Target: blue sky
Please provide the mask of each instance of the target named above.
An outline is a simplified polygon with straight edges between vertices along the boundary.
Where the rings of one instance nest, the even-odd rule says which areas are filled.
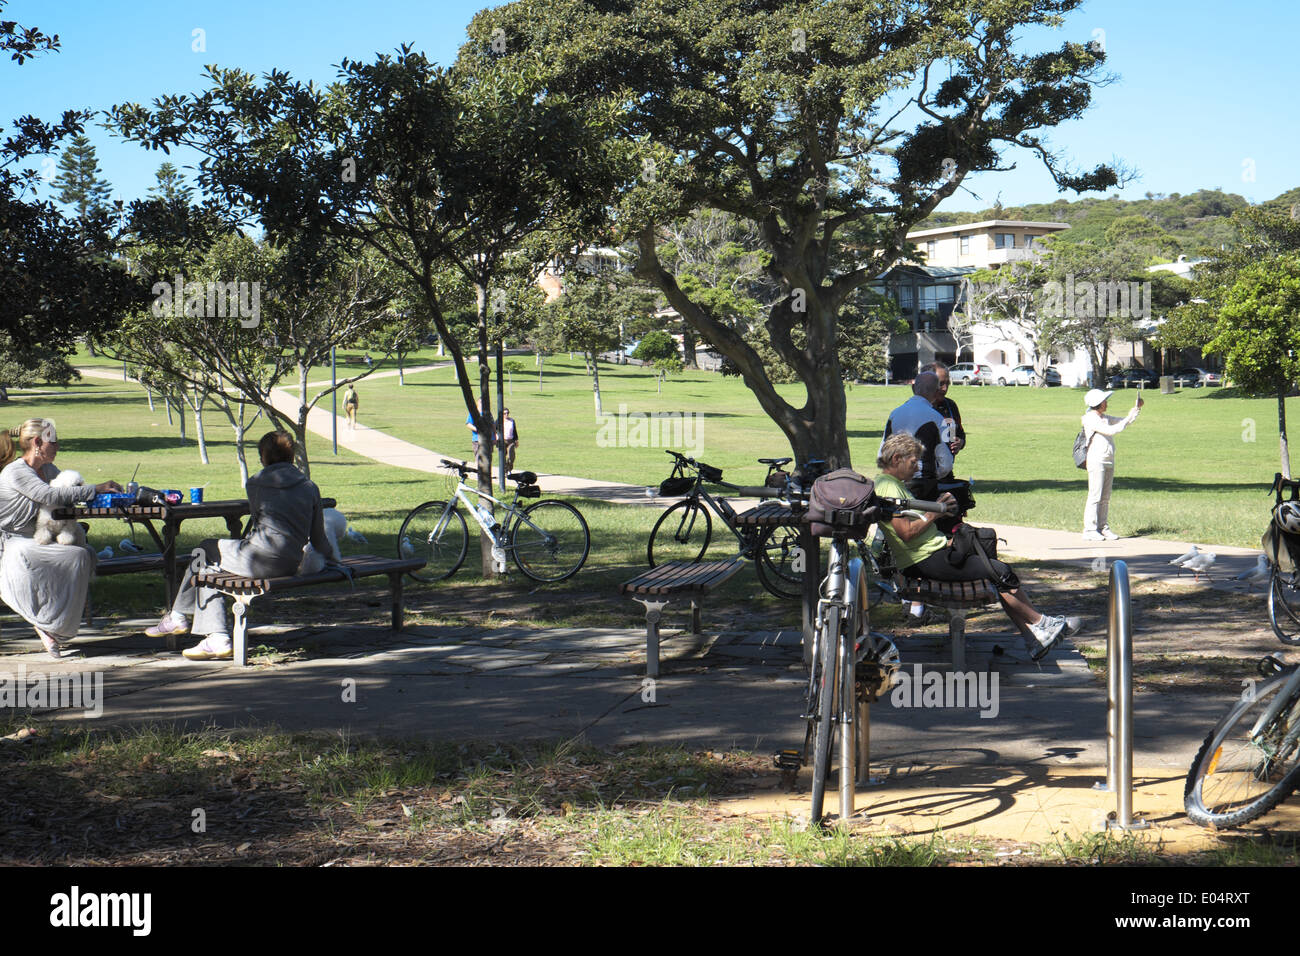
[[[1213,0],[1091,0],[1069,17],[1063,30],[1026,35],[1026,49],[1056,46],[1065,39],[1104,41],[1109,68],[1120,80],[1095,92],[1093,106],[1084,118],[1057,129],[1049,137],[1080,168],[1119,158],[1141,175],[1121,196],[1140,199],[1146,191],[1170,193],[1217,187],[1259,203],[1300,184],[1299,133],[1293,120],[1294,38],[1300,34],[1300,5],[1288,0],[1259,0],[1231,11]],[[128,2],[76,0],[15,0],[3,9],[5,18],[61,35],[62,51],[17,66],[0,62],[0,124],[26,112],[51,120],[66,108],[105,109],[113,104],[202,89],[202,68],[211,62],[259,73],[278,67],[300,78],[329,81],[342,57],[366,59],[409,41],[437,62],[450,63],[481,0],[315,0]],[[1017,170],[968,178],[966,184],[979,198],[960,191],[943,209],[983,209],[999,196],[1004,205],[1051,201],[1060,195],[1034,156],[1010,154]],[[144,195],[163,156],[117,141],[101,128],[92,130],[101,166],[117,197],[128,200]],[[204,31],[205,52],[193,51],[195,29]]]

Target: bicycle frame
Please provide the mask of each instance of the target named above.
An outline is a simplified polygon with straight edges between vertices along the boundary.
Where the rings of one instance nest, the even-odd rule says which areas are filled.
[[[1293,670],[1287,682],[1275,696],[1275,700],[1263,714],[1257,719],[1250,732],[1252,739],[1256,737],[1277,718],[1286,706],[1291,706],[1295,695],[1300,692],[1300,665]],[[1282,742],[1281,750],[1285,751],[1288,746],[1295,745],[1300,736],[1300,720],[1296,720],[1288,735]]]
[[[499,548],[503,555],[512,549],[506,530],[515,520],[522,522],[543,535],[548,534],[528,518],[517,505],[517,497],[514,502],[508,503],[484,491],[470,486],[462,478],[458,480],[453,499],[464,503],[466,509],[480,527],[492,540],[495,548]],[[479,512],[477,503],[470,499],[470,494],[476,495],[480,501],[486,499],[501,507],[503,512],[495,529],[490,526]],[[449,506],[435,527],[437,531],[441,531],[453,505],[450,501]]]

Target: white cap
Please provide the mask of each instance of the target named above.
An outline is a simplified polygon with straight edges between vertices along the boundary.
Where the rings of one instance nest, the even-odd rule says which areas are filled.
[[[1095,388],[1089,390],[1085,396],[1085,404],[1090,409],[1096,408],[1109,399],[1114,392]]]

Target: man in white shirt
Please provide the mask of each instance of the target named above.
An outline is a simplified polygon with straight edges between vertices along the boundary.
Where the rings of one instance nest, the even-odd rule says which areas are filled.
[[[949,442],[952,437],[944,434],[947,429],[944,418],[933,406],[940,397],[940,387],[938,378],[933,371],[923,371],[913,380],[913,397],[892,412],[886,424],[883,439],[896,432],[906,432],[914,436],[923,445],[923,454],[918,462],[916,472],[908,487],[919,498],[925,500],[938,500],[938,481],[951,475],[954,458]]]

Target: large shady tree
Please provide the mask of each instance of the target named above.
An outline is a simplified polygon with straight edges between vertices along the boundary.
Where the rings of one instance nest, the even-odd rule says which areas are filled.
[[[466,407],[481,433],[493,432],[487,355],[489,315],[510,304],[494,298],[493,278],[515,267],[520,249],[543,261],[595,229],[605,216],[604,199],[613,192],[612,166],[606,163],[619,144],[602,132],[600,99],[548,89],[537,65],[508,60],[509,39],[499,35],[483,38],[482,55],[466,68],[443,69],[408,47],[366,63],[344,60],[336,83],[322,89],[274,71],[260,81],[241,71],[209,68],[207,92],[156,100],[150,109],[132,103],[113,109],[113,123],[124,136],[160,148],[182,143],[202,152],[199,183],[262,222],[269,236],[305,245],[335,237],[369,248],[399,270],[422,303],[452,357]],[[438,278],[451,268],[477,293],[480,412],[463,348],[450,329]],[[480,488],[489,488],[490,447],[484,442],[477,461]],[[487,540],[483,547],[485,572],[492,566]]]
[[[843,373],[836,345],[840,311],[856,291],[891,266],[905,248],[905,234],[956,191],[971,172],[1008,169],[1005,150],[1016,146],[1040,158],[1062,190],[1108,189],[1121,178],[1110,166],[1072,173],[1040,134],[1086,110],[1104,55],[1098,47],[1070,42],[1043,53],[1020,52],[1016,34],[1022,27],[1057,24],[1080,0],[523,0],[477,15],[462,60],[483,56],[492,35],[511,38],[505,57],[544,64],[547,90],[576,96],[606,94],[621,103],[619,136],[639,150],[641,180],[620,198],[621,225],[639,242],[639,269],[698,333],[729,357],[767,414],[782,428],[799,460],[822,455],[835,465],[849,465]],[[765,316],[765,333],[773,349],[806,386],[804,402],[796,406],[778,394],[758,352],[700,301],[657,254],[663,228],[702,207],[722,210],[755,224],[771,257],[766,269],[782,293]]]

